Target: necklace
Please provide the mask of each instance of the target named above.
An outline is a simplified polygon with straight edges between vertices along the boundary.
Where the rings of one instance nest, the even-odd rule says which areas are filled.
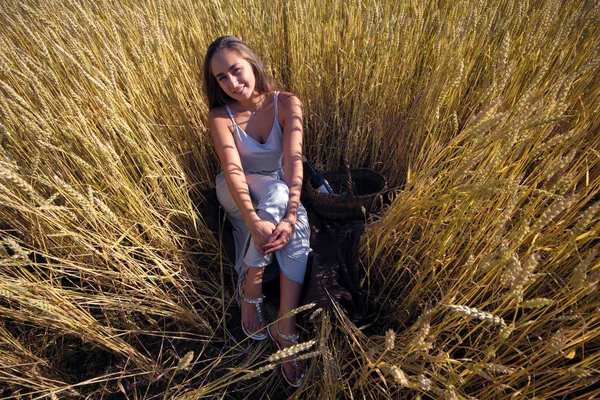
[[[253,110],[249,110],[253,116],[254,115],[255,115],[259,108],[262,104],[263,100],[264,102],[265,95],[263,95],[260,100],[256,103],[256,108]]]

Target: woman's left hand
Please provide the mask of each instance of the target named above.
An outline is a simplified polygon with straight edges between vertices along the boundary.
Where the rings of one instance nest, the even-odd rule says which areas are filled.
[[[282,220],[276,227],[270,236],[268,242],[262,246],[265,255],[279,250],[283,248],[288,244],[292,237],[294,227],[291,223]]]

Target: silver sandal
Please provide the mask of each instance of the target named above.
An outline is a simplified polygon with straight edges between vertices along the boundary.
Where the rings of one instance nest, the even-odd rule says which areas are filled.
[[[299,378],[292,382],[286,375],[282,363],[281,368],[282,374],[286,382],[293,387],[297,388],[302,385],[307,372],[307,366],[306,364],[304,370]],[[292,335],[287,335],[283,333],[279,330],[279,325],[277,322],[276,327],[278,338],[297,346],[299,337],[299,333]],[[296,374],[297,368],[297,357],[294,353],[290,362],[293,368],[294,374]],[[278,340],[273,337],[269,328],[267,332],[270,338],[273,340],[280,351],[283,350]]]
[[[264,322],[262,306],[263,300],[266,297],[263,295],[257,299],[251,299],[246,297],[242,288],[240,294],[241,299],[245,302],[254,305],[256,309],[259,321],[260,324]],[[261,328],[257,331],[252,333],[248,332],[244,325],[243,320],[241,320],[242,329],[245,335],[254,340],[261,341],[266,339],[267,335],[264,331],[260,332],[266,328],[266,326]],[[241,303],[240,305],[240,311],[241,309]]]

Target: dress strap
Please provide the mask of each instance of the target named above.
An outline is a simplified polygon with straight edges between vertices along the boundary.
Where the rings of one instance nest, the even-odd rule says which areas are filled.
[[[225,105],[225,107],[226,111],[232,122],[234,126],[237,125],[235,121],[232,113],[231,112],[229,107],[227,106],[229,105]]]
[[[278,99],[279,91],[275,91],[274,94],[274,104],[275,118],[278,122]]]

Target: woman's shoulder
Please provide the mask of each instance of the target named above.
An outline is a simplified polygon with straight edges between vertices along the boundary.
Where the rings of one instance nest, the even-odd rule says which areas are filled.
[[[278,91],[278,100],[281,104],[282,101],[283,103],[288,102],[299,101],[296,95],[293,93],[285,91]]]
[[[219,106],[213,108],[209,110],[209,119],[214,120],[222,118],[228,118],[228,115],[225,106]]]
[[[220,132],[232,132],[233,129],[231,125],[230,119],[224,105],[213,108],[209,110],[209,123],[211,127],[211,132],[215,133]]]
[[[280,91],[278,97],[277,96],[278,105],[285,109],[292,110],[299,106],[303,106],[297,96],[293,93],[284,91]]]

